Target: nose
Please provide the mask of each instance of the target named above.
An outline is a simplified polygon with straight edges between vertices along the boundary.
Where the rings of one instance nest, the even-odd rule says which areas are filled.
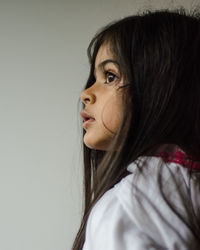
[[[81,95],[80,96],[81,100],[85,105],[87,104],[91,104],[95,102],[96,98],[94,94],[91,90],[91,86],[90,88],[88,88],[82,91]]]

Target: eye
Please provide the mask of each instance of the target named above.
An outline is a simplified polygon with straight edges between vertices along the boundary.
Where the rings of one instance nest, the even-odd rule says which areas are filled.
[[[107,71],[105,71],[104,74],[105,74],[106,82],[105,81],[106,84],[111,83],[115,81],[118,81],[119,79],[114,73]]]

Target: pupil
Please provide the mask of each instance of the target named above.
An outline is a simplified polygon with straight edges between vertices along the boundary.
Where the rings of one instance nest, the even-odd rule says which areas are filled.
[[[109,75],[108,80],[109,82],[113,80],[113,76],[111,75]]]

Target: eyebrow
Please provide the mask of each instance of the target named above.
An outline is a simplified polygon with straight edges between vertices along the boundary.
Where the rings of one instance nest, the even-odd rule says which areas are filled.
[[[120,64],[119,66],[119,64],[116,60],[108,59],[103,61],[99,64],[98,64],[97,68],[100,69],[102,69],[106,64],[111,63],[115,64],[119,69]],[[96,75],[96,69],[94,69],[94,75]]]

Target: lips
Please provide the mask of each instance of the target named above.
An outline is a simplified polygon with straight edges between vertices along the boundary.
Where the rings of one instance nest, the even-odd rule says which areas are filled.
[[[83,126],[84,128],[88,127],[88,126],[91,122],[95,121],[94,117],[92,117],[89,113],[84,110],[83,109],[80,113],[80,114],[83,119]]]

